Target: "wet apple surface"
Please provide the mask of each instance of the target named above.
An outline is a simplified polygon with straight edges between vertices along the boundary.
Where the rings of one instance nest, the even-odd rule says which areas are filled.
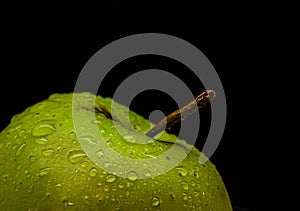
[[[9,125],[0,133],[0,208],[7,210],[151,210],[232,210],[227,192],[221,177],[213,164],[208,160],[203,165],[199,163],[200,152],[194,147],[188,144],[183,140],[177,140],[176,136],[163,132],[157,137],[151,138],[145,134],[154,125],[136,113],[129,111],[130,126],[121,114],[125,114],[126,107],[116,103],[117,119],[110,118],[112,100],[109,98],[95,97],[95,103],[87,100],[94,96],[89,93],[71,94],[54,94],[47,99],[28,108],[23,112],[14,116]],[[124,160],[116,159],[108,155],[107,151],[99,149],[95,150],[95,157],[91,157],[82,147],[82,143],[95,148],[100,144],[104,144],[110,150],[124,157]],[[76,129],[73,120],[74,109],[78,112],[85,127]],[[128,159],[144,162],[144,164],[137,168],[132,170],[132,166],[124,161]],[[156,168],[152,168],[147,162],[148,159],[156,159]],[[101,136],[100,140],[90,129],[96,126]],[[165,172],[161,172],[167,165],[175,167]],[[78,135],[78,131],[85,132],[85,135]],[[95,120],[90,122],[91,113]],[[73,101],[73,96],[77,96],[77,101]],[[186,158],[182,160],[177,158],[181,156]],[[94,106],[101,109],[93,110]],[[94,160],[100,161],[101,166]]]

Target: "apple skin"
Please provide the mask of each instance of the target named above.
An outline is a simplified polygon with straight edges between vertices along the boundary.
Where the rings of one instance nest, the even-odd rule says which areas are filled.
[[[14,116],[9,124],[0,134],[0,210],[7,210],[232,210],[229,197],[222,179],[215,167],[209,160],[202,164],[198,162],[201,153],[194,147],[181,140],[182,145],[191,149],[184,159],[168,172],[154,177],[150,177],[141,179],[132,177],[126,178],[120,177],[104,170],[93,162],[83,150],[76,135],[72,118],[72,100],[74,95],[79,96],[76,106],[84,116],[96,111],[90,109],[92,104],[86,99],[94,95],[87,93],[71,93],[69,94],[54,94],[47,99],[28,108],[23,112]],[[113,121],[103,113],[95,112],[96,118],[100,121],[86,123],[95,125],[107,135],[102,141],[110,142],[115,150],[125,156],[137,159],[145,159],[148,155],[156,156],[170,148],[177,137],[164,132],[159,138],[166,142],[155,141],[147,147],[147,153],[144,145],[130,143],[112,129]],[[145,133],[152,125],[147,120],[130,110],[130,118],[136,133]],[[101,106],[110,111],[111,99],[96,96],[95,106]],[[122,112],[126,107],[118,105],[118,111]],[[182,153],[182,147],[178,145],[178,153]],[[122,125],[122,119],[119,119],[118,123]],[[170,155],[169,159],[173,159],[175,155]]]

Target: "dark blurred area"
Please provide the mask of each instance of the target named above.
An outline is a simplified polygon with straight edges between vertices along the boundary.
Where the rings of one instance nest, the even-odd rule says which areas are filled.
[[[126,9],[122,3],[116,3],[108,6],[104,5],[93,12],[58,9],[38,9],[30,12],[21,8],[12,7],[10,13],[3,18],[2,32],[1,103],[1,130],[5,128],[14,114],[22,112],[27,107],[47,98],[53,93],[67,93],[73,91],[79,73],[90,57],[105,45],[117,39],[137,33],[164,33],[179,37],[191,43],[204,53],[216,70],[224,87],[227,103],[227,122],[223,137],[218,148],[211,159],[219,171],[228,190],[232,203],[236,210],[263,210],[282,207],[286,210],[293,206],[295,194],[289,191],[296,187],[296,169],[298,165],[293,162],[298,161],[295,144],[298,140],[293,134],[299,126],[299,97],[298,78],[294,74],[300,68],[295,68],[292,63],[296,56],[291,49],[297,49],[293,40],[296,36],[295,19],[292,7],[280,5],[241,5],[240,9],[225,9],[222,4],[220,8],[191,5],[191,6],[175,8],[157,6],[144,12],[145,6],[132,12]],[[168,58],[148,55],[129,59],[117,65],[105,79],[97,94],[111,97],[121,81],[133,73],[146,69],[163,69],[181,78],[197,97],[204,88],[201,83],[185,65]],[[155,91],[148,91],[138,95],[129,107],[147,118],[153,110],[162,110],[166,115],[179,108],[169,95]],[[208,107],[200,111],[202,127],[196,145],[200,150],[203,145],[209,128],[210,108]],[[179,126],[171,131],[176,134]]]

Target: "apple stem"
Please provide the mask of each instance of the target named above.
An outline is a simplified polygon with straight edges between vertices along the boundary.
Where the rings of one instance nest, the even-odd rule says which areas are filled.
[[[177,123],[184,120],[199,109],[204,107],[209,104],[212,99],[214,99],[216,95],[215,91],[211,90],[207,90],[201,94],[195,99],[193,100],[189,103],[181,108],[181,109],[177,110],[165,117],[160,121],[145,134],[148,136],[153,137],[162,131],[166,128],[170,128]]]
[[[95,110],[100,113],[103,113],[106,117],[107,118],[112,119],[112,117],[109,111],[107,111],[105,107],[97,106],[99,107],[95,107]]]

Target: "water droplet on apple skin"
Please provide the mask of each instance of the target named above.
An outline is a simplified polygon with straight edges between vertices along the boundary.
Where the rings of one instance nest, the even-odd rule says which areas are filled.
[[[43,137],[44,138],[39,138],[35,140],[35,144],[36,143],[40,145],[47,145],[49,141],[48,139]]]
[[[200,192],[197,190],[196,189],[193,193],[194,196],[196,197],[200,196]]]
[[[144,170],[144,174],[146,177],[150,177],[151,175],[150,171],[148,170]]]
[[[77,138],[77,136],[75,132],[73,131],[72,130],[69,134],[69,138],[72,140]]]
[[[84,136],[86,137],[79,137],[78,140],[80,143],[84,143],[84,144],[88,143],[91,144],[96,145],[97,143],[93,138],[89,136]]]
[[[176,169],[179,175],[182,176],[186,176],[188,173],[188,171],[186,167],[184,166],[178,166],[180,167],[176,167]]]
[[[157,206],[161,203],[160,202],[159,198],[155,197],[154,197],[151,202],[152,206]]]
[[[73,164],[79,163],[83,161],[84,161],[85,157],[86,159],[86,154],[81,150],[73,150],[68,153],[68,158],[69,162],[71,162]]]
[[[124,184],[120,182],[118,185],[118,187],[122,189],[123,187],[124,189]]]
[[[72,202],[67,199],[64,198],[62,201],[64,203],[65,207],[72,206],[74,206],[76,204]]]
[[[110,183],[114,182],[117,178],[115,175],[109,175],[106,177],[106,181]]]
[[[59,183],[55,185],[56,188],[60,188],[62,185]]]
[[[16,152],[16,156],[20,156],[24,150],[25,146],[26,148],[27,143],[23,143],[23,144],[19,146]]]
[[[136,172],[132,171],[130,172],[129,172],[127,176],[130,181],[134,181],[137,180],[137,176]]]
[[[103,190],[106,192],[110,191],[109,190],[109,186],[107,185],[105,185]]]
[[[188,199],[188,195],[184,192],[183,191],[182,196],[183,200],[187,200]]]
[[[181,183],[182,187],[184,190],[188,190],[189,188],[189,186],[187,182],[183,181]]]
[[[29,159],[31,163],[33,163],[37,161],[39,159],[35,156],[30,156]]]
[[[49,149],[46,149],[42,151],[42,155],[45,157],[50,157],[54,154],[55,150],[51,148],[47,148]]]
[[[103,158],[104,157],[104,153],[103,150],[99,150],[96,152],[96,156],[100,158]]]
[[[17,184],[19,185],[16,185],[14,190],[17,192],[18,191],[21,189],[21,184]]]
[[[40,170],[39,176],[41,177],[45,176],[50,173],[52,169],[50,167],[46,167],[41,169]]]
[[[6,182],[9,180],[9,174],[5,173],[2,175],[2,178],[5,183]]]
[[[96,177],[97,173],[98,175],[98,170],[94,167],[92,167],[89,172],[90,177]]]
[[[32,130],[32,136],[44,136],[49,135],[55,132],[56,130],[57,121],[55,120],[44,120],[37,123],[36,124]]]

